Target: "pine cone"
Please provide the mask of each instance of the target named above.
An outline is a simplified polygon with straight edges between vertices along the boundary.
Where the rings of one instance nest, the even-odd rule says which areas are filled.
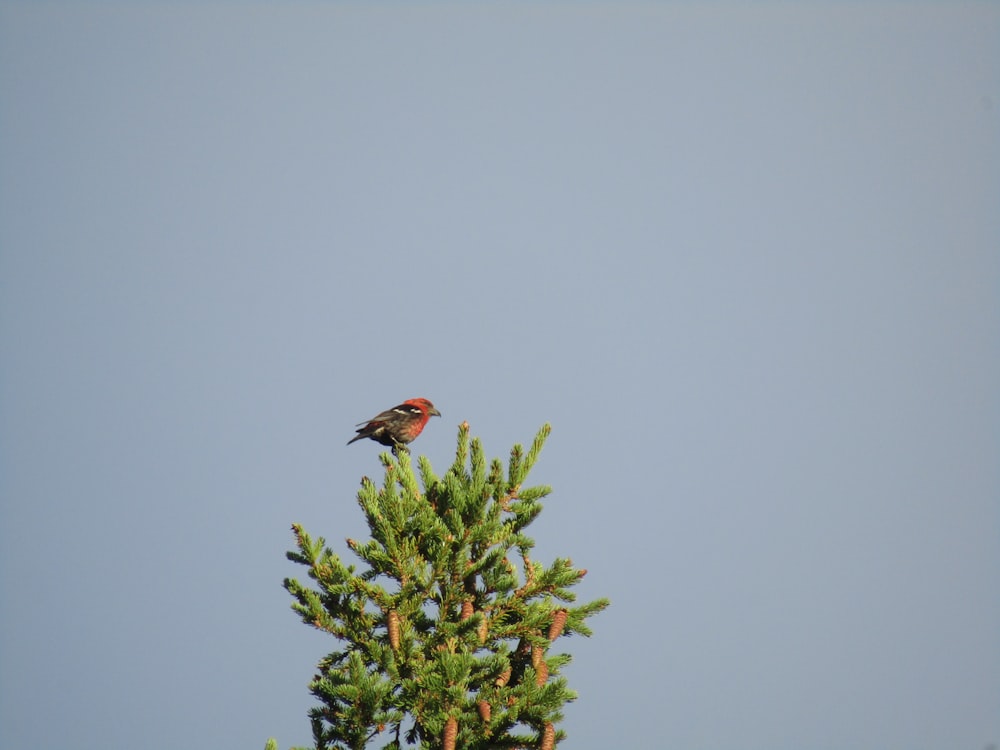
[[[484,616],[481,621],[477,632],[478,637],[480,645],[485,643],[487,639],[488,631],[488,619]]]
[[[443,750],[455,750],[458,728],[457,720],[453,717],[449,717],[446,722],[443,734]]]
[[[548,638],[550,642],[553,641],[561,635],[568,617],[568,612],[564,609],[560,609],[555,612],[552,623],[550,625],[548,633]]]
[[[549,669],[547,663],[542,660],[536,668],[536,685],[540,687],[546,682],[549,675]]]
[[[542,737],[542,740],[539,746],[539,750],[553,750],[555,743],[555,730],[553,724],[550,722],[545,725]]]
[[[398,650],[400,642],[400,624],[398,612],[394,609],[389,611],[387,618],[387,626],[389,642],[393,650]]]

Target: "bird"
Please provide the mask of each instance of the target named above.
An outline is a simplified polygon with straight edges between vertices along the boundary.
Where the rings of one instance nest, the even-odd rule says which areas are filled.
[[[413,398],[382,412],[365,422],[358,423],[357,435],[348,441],[348,445],[363,438],[368,438],[386,446],[391,446],[394,454],[400,449],[408,452],[407,444],[420,435],[431,416],[442,416],[429,400],[424,398]]]

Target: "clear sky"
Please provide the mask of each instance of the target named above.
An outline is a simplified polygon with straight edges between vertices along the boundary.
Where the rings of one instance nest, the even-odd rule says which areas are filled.
[[[355,423],[408,397],[427,396],[443,411],[413,447],[444,469],[463,419],[498,457],[550,420],[554,431],[532,478],[555,488],[533,530],[540,559],[568,556],[588,571],[581,598],[611,597],[591,639],[570,639],[569,682],[581,695],[566,713],[567,747],[709,750],[983,750],[1000,742],[1000,5],[987,3],[675,4],[579,3],[5,3],[0,14],[0,748],[258,748],[273,734],[283,747],[310,742],[307,686],[316,662],[336,645],[298,622],[281,579],[304,572],[284,559],[295,521],[345,554],[344,537],[366,535],[354,496],[362,474],[379,475],[377,444],[345,445]]]

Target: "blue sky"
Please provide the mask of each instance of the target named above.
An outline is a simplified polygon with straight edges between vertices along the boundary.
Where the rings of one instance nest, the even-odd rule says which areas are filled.
[[[568,679],[581,696],[566,712],[567,748],[982,750],[1000,743],[1000,11],[988,3],[672,4],[146,4],[0,3],[0,747],[260,747],[272,735],[284,746],[309,743],[307,684],[317,661],[335,646],[296,619],[280,581],[301,571],[284,559],[294,521],[346,554],[343,538],[366,533],[354,496],[361,475],[378,473],[376,444],[344,445],[357,422],[408,397],[427,396],[443,411],[414,446],[440,469],[452,460],[457,424],[467,419],[493,456],[550,422],[554,431],[532,478],[555,488],[534,528],[539,558],[569,556],[588,571],[581,598],[611,597],[589,640],[571,639]]]

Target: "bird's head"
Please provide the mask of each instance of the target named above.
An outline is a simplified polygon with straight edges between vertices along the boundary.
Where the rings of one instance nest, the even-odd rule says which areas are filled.
[[[423,398],[416,398],[408,400],[404,403],[418,407],[429,416],[441,416],[441,413],[436,408],[430,400]]]

